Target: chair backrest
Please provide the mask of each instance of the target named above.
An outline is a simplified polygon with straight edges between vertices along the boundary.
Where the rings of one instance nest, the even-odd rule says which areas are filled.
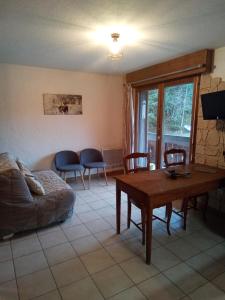
[[[168,150],[164,152],[164,158],[165,166],[167,167],[179,165],[185,165],[186,163],[186,151],[183,149],[177,149],[173,148],[173,149]]]
[[[76,152],[67,150],[64,151],[61,151],[55,154],[55,163],[56,169],[62,166],[70,164],[80,164],[79,157]]]
[[[80,160],[81,164],[96,162],[103,162],[103,158],[102,154],[99,150],[91,148],[87,148],[89,149],[85,149],[80,152]]]
[[[150,170],[150,154],[148,153],[144,153],[136,152],[128,155],[123,158],[124,167],[125,171],[126,174],[131,173],[137,173],[135,172]],[[143,160],[145,164],[145,166],[140,166],[138,162],[140,158],[143,158]]]

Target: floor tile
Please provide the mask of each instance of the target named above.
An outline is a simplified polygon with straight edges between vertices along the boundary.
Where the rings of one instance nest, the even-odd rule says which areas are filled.
[[[100,216],[105,217],[109,216],[110,215],[115,214],[115,209],[110,206],[108,206],[97,210],[97,212]],[[105,201],[104,199],[103,201]]]
[[[5,246],[0,246],[0,262],[1,262],[12,259],[12,254],[10,245],[3,245]]]
[[[67,228],[75,225],[79,225],[83,223],[81,221],[78,217],[75,213],[74,213],[72,217],[69,218],[62,223],[61,224],[60,226],[63,230],[63,228]]]
[[[183,238],[186,240],[186,241],[200,250],[203,251],[212,247],[216,245],[218,242],[209,235],[204,231],[200,230]]]
[[[136,284],[158,274],[160,272],[151,264],[152,265],[147,265],[144,260],[138,257],[134,257],[120,264],[121,267],[126,273]]]
[[[128,259],[135,256],[136,254],[135,252],[131,251],[127,245],[124,243],[120,242],[106,247],[106,249],[114,259],[118,263]]]
[[[67,240],[62,230],[58,231],[57,231],[50,233],[39,236],[39,238],[43,248],[46,248],[54,246],[58,244],[60,244],[66,242]]]
[[[108,299],[113,300],[146,300],[145,296],[135,287],[130,287],[132,288],[127,289],[124,291]]]
[[[190,298],[193,300],[214,300],[212,299],[219,300],[225,300],[225,295],[222,291],[217,288],[212,284],[211,283],[207,283],[207,284],[201,287],[195,291],[191,294],[190,293]]]
[[[15,275],[14,271],[13,262],[12,260],[8,260],[10,261],[1,262],[0,265],[0,283],[1,283],[14,279]]]
[[[76,205],[75,203],[75,208],[74,208],[76,213],[78,214],[88,212],[93,210],[91,206],[86,203],[81,204],[83,205]]]
[[[93,282],[90,277],[88,277],[84,279],[72,284],[62,288],[60,290],[63,300],[85,300],[89,299],[94,300],[102,300],[104,299],[98,290]]]
[[[89,275],[83,265],[79,259],[80,258],[74,258],[76,259],[69,260],[65,262],[52,266],[51,269],[54,277],[57,283],[58,287],[61,287],[81,279],[82,279]]]
[[[101,218],[102,219],[98,219],[85,223],[85,224],[92,233],[96,233],[102,231],[112,228],[112,226],[107,222]]]
[[[110,205],[104,200],[99,200],[89,203],[89,205],[92,209],[97,210],[97,213],[99,209],[104,208]]]
[[[213,282],[216,286],[220,288],[224,291],[225,291],[225,273],[223,273],[217,277],[213,280]]]
[[[124,238],[122,235],[117,235],[115,229],[107,229],[109,230],[105,230],[98,233],[95,233],[94,236],[105,246],[110,245],[114,243],[118,242],[125,239]]]
[[[211,248],[206,251],[207,254],[211,256],[215,259],[219,261],[224,261],[225,263],[225,243],[223,243],[216,245],[217,246]]]
[[[49,265],[54,265],[76,257],[77,255],[70,243],[66,242],[66,243],[61,244],[45,249],[44,251],[48,261]]]
[[[182,263],[164,272],[164,274],[182,290],[187,294],[193,291],[203,285],[208,281],[204,278],[198,273],[194,271],[194,270],[184,263]]]
[[[13,281],[9,281],[0,285],[0,299],[3,300],[16,300],[20,299],[18,297],[17,285],[15,280],[11,280]]]
[[[47,293],[41,296],[36,297],[32,300],[61,300],[61,297],[58,291],[56,290],[53,291],[48,293]]]
[[[77,239],[71,242],[71,243],[73,247],[79,255],[83,255],[91,252],[96,251],[102,248],[102,246],[94,236],[90,235],[82,238]]]
[[[117,266],[113,266],[103,271],[93,274],[92,277],[94,280],[96,284],[104,296],[104,297],[108,297],[112,296],[117,293],[132,286],[133,284],[132,282],[124,272]]]
[[[104,249],[100,249],[100,250],[93,252],[87,254],[80,257],[82,261],[85,265],[88,270],[91,274],[102,270],[107,268],[115,264],[115,263],[111,257]]]
[[[175,234],[168,235],[168,234],[165,230],[161,229],[156,229],[158,230],[153,231],[153,238],[157,240],[159,243],[163,245],[174,241],[178,239],[179,237]]]
[[[138,287],[143,294],[149,299],[166,300],[176,300],[181,299],[184,295],[180,289],[169,280],[162,274],[159,274],[139,284]]]
[[[19,257],[14,260],[16,275],[17,277],[25,275],[31,273],[47,268],[48,266],[46,259],[43,252],[41,250],[40,252],[36,252],[26,256]]]
[[[154,266],[155,266],[161,271],[165,270],[174,266],[180,263],[181,262],[180,259],[171,252],[163,247],[161,247],[154,249],[152,252],[152,258],[151,260]]]
[[[167,244],[164,246],[168,249],[181,259],[184,260],[185,260],[199,253],[200,251],[200,250],[183,239],[179,239],[175,241]]]
[[[48,226],[40,229],[37,231],[37,235],[38,237],[43,235],[48,234],[55,232],[61,232],[61,229],[59,225],[51,225],[53,226]]]
[[[99,218],[99,215],[94,211],[89,212],[80,214],[79,215],[79,219],[80,217],[81,221],[85,223],[88,222],[92,221]]]
[[[36,252],[41,250],[41,246],[39,241],[37,237],[33,237],[33,238],[22,240],[20,240],[12,244],[12,250],[14,259],[15,258],[22,256],[27,255],[31,253]]]
[[[225,264],[218,263],[217,261],[216,261],[210,256],[205,253],[201,253],[187,260],[186,263],[198,272],[204,277],[209,280],[211,280],[213,279],[220,274],[224,272],[225,272]]]
[[[17,280],[20,298],[22,300],[26,300],[39,296],[56,289],[56,286],[50,271],[49,269],[47,269],[37,272],[21,277]]]
[[[78,225],[67,228],[64,229],[65,234],[69,241],[73,241],[74,240],[91,234],[89,230],[85,227],[85,225],[81,224],[83,225]]]

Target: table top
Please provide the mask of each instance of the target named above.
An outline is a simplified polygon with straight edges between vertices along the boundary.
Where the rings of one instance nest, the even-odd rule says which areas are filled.
[[[196,195],[202,192],[206,192],[211,189],[216,188],[219,182],[225,180],[225,170],[204,165],[196,164],[189,164],[184,166],[180,166],[175,169],[179,172],[191,172],[190,176],[184,177],[179,177],[176,179],[171,179],[168,175],[164,174],[166,169],[161,169],[153,171],[148,171],[115,176],[116,180],[124,185],[134,189],[143,193],[150,198],[155,199],[159,197],[163,198],[168,197],[172,199],[175,195],[183,197],[187,194],[187,196]]]

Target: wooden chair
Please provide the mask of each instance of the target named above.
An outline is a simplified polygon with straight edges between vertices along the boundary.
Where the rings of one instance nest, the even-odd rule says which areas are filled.
[[[186,151],[183,149],[177,149],[173,148],[164,152],[164,160],[166,168],[173,166],[186,165]],[[179,211],[172,209],[172,212],[176,213],[179,216],[184,219],[184,223],[183,226],[184,230],[186,230],[186,226],[188,209],[191,208],[197,208],[197,197],[196,195],[196,197],[189,199],[191,198],[184,198],[182,201],[181,210]],[[205,194],[201,194],[197,196],[202,196],[206,196],[205,206],[203,211],[203,215],[205,219],[205,213],[207,208],[208,200],[208,193]],[[190,201],[188,200],[193,200],[193,206],[189,206]]]
[[[145,212],[144,207],[139,204],[134,200],[136,199],[131,199],[128,195],[128,206],[127,223],[127,227],[130,228],[130,223],[132,222],[138,229],[142,231],[142,243],[144,246],[145,242]],[[123,158],[125,172],[126,174],[139,172],[142,171],[150,171],[150,157],[149,153],[141,153],[137,152],[128,155]],[[172,203],[170,203],[166,205],[167,216],[166,220],[164,220],[157,216],[153,215],[153,220],[157,219],[167,224],[167,231],[169,235],[171,235],[170,230],[170,222],[172,211]],[[131,214],[132,204],[133,204],[141,210],[141,223],[137,223],[133,220],[131,218]],[[139,160],[142,159],[145,161],[145,165],[141,167],[138,163],[138,159]],[[157,208],[159,207],[155,207],[153,208]]]

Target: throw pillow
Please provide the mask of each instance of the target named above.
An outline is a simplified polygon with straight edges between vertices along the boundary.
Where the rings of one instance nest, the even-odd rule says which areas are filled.
[[[25,174],[25,179],[30,190],[32,192],[38,195],[45,195],[45,191],[43,187],[40,182],[36,179],[34,175]]]

